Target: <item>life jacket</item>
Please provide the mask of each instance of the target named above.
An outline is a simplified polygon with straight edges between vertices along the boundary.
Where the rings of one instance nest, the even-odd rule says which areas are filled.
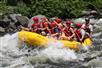
[[[32,26],[30,27],[34,28],[35,27],[40,28],[40,22],[39,22],[32,24]]]
[[[42,22],[42,27],[45,28],[43,27],[48,27],[48,24],[46,22]]]
[[[57,27],[60,29],[60,30],[63,29],[63,26],[60,22]],[[58,27],[58,26],[59,26],[60,27]]]
[[[51,32],[52,34],[57,33],[61,32],[60,31],[60,30],[55,21],[53,21],[53,23],[52,21],[50,25],[51,29]]]
[[[53,28],[57,26],[56,22],[54,20],[52,23],[51,21],[50,27]]]
[[[77,41],[80,41],[81,36],[82,38],[81,31],[79,29],[77,30],[75,30],[75,34],[76,34]]]
[[[71,36],[73,34],[70,29],[72,27],[68,27],[64,29],[65,36]]]
[[[61,32],[59,31],[61,30],[57,27],[50,29],[51,33],[52,34]]]
[[[41,28],[45,28],[49,26],[48,25],[47,22],[41,22],[41,26],[42,24]],[[47,33],[49,33],[49,31],[47,29],[43,30]]]
[[[40,22],[37,22],[31,25],[33,26],[30,26],[34,29],[32,31],[37,33],[40,34],[41,32],[41,30],[38,30],[37,28],[40,28]],[[35,29],[37,29],[36,32]]]
[[[62,22],[63,21],[59,18],[58,18],[55,20],[58,24]]]
[[[50,29],[51,34],[54,34],[54,30],[52,29]]]
[[[84,30],[90,34],[91,32],[89,27],[90,26],[85,24],[84,29]]]

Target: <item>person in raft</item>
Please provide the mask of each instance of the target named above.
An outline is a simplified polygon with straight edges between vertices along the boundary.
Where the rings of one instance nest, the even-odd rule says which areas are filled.
[[[77,23],[76,26],[75,32],[77,41],[80,42],[85,42],[83,41],[87,38],[90,38],[89,34],[87,34],[87,33],[84,29],[83,27],[82,29],[82,24],[81,23]]]
[[[49,23],[51,32],[51,37],[58,39],[60,35],[61,32],[60,27],[56,21],[56,19],[51,19],[50,24]],[[61,22],[61,21],[60,20],[60,22]]]
[[[76,27],[74,31],[76,36],[76,40],[79,42],[83,42],[81,41],[84,40],[85,34],[85,30],[84,30],[81,28],[82,24],[81,23],[77,23],[76,25],[75,23],[75,27]]]
[[[39,34],[41,33],[41,30],[39,30],[40,26],[40,23],[38,17],[35,16],[33,19],[34,22],[31,26],[32,29],[30,30],[33,32],[35,32]]]
[[[38,18],[39,17],[34,16],[36,17],[33,17],[32,21],[33,19],[33,24],[29,25],[31,26],[25,27],[21,26],[21,29],[27,31],[36,32],[37,31],[37,27],[41,26],[40,25]]]
[[[61,39],[72,40],[76,39],[75,38],[75,35],[73,27],[71,27],[71,24],[72,22],[68,20],[67,22],[66,20],[66,26],[63,30],[63,32],[65,35],[66,36],[61,36]]]
[[[85,24],[83,24],[81,28],[83,28],[87,33],[87,35],[88,33],[91,39],[92,37],[93,27],[90,23],[90,19],[88,18],[85,19]]]
[[[47,36],[45,35],[50,34],[51,36],[51,32],[48,26],[48,20],[47,19],[43,17],[42,19],[41,17],[40,28],[37,29],[41,30],[41,35]]]

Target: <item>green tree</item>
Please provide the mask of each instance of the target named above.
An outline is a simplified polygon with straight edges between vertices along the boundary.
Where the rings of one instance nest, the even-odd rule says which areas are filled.
[[[14,10],[13,8],[14,12],[23,14],[24,15],[28,15],[26,16],[32,15],[32,16],[40,14],[45,15],[48,17],[59,16],[57,17],[66,18],[75,18],[79,17],[83,15],[82,12],[82,11],[87,10],[93,10],[93,9],[97,11],[101,14],[102,4],[102,0],[2,0],[2,3],[4,3],[4,1],[5,1],[7,5],[3,5],[2,7],[0,5],[0,8],[4,8],[6,9],[5,10],[9,8],[6,7],[10,7],[14,8]],[[3,10],[5,9],[0,9],[2,10],[5,11]],[[13,7],[14,6],[16,7]]]

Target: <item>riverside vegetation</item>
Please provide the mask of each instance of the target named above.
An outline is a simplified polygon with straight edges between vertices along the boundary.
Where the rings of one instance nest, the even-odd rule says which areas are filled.
[[[84,15],[82,12],[83,11],[87,11],[94,10],[98,11],[98,12],[101,16],[101,11],[102,5],[101,7],[102,3],[102,0],[84,0],[86,1],[82,0],[0,0],[0,13],[6,14],[9,13],[19,13],[25,15],[29,17],[31,17],[35,15],[42,14],[40,15],[44,15],[49,18],[55,16],[63,18],[63,19],[68,18],[76,18],[80,17]]]

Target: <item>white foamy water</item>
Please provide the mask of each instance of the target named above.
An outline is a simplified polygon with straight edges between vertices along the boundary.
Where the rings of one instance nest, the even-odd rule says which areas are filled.
[[[52,62],[59,62],[59,60],[62,61],[72,61],[77,59],[77,57],[74,51],[69,49],[63,48],[62,49],[63,44],[59,42],[54,42],[56,43],[50,43],[48,48],[44,49],[46,50],[41,51],[41,54],[48,57],[50,59],[51,59]]]
[[[27,49],[28,48],[19,49],[18,46],[19,45],[18,42],[18,33],[14,33],[16,34],[10,35],[8,34],[2,37],[0,37],[0,60],[1,58],[0,63],[0,68],[33,68],[34,66],[33,64],[33,67],[29,61],[29,58],[24,54],[27,54],[29,56],[33,56],[31,55],[35,56],[39,55],[41,56],[45,56],[53,62],[69,61],[73,61],[77,59],[77,57],[74,51],[69,49],[63,48],[62,49],[63,44],[59,42],[50,43],[49,46],[49,47],[39,51],[40,50],[35,49],[37,48],[31,50],[30,48]],[[32,51],[28,52],[29,49]],[[22,45],[24,45],[23,43]]]
[[[22,64],[26,64],[25,61],[23,60],[24,57],[22,56],[20,57],[20,55],[23,55],[23,52],[20,52],[19,48],[18,48],[18,33],[15,33],[16,34],[10,35],[8,34],[3,37],[0,37],[0,58],[1,60],[0,60],[0,68],[17,68],[18,67],[18,68],[23,68],[24,67],[24,68],[27,68],[27,67],[25,67],[25,65],[22,66]],[[18,58],[17,58],[18,57]],[[29,67],[28,67],[29,68]]]
[[[51,61],[55,62],[59,62],[59,60],[66,61],[76,60],[77,58],[77,57],[74,52],[75,51],[73,51],[69,49],[62,49],[49,47],[49,48],[46,49],[41,52],[43,54],[48,57]]]
[[[16,32],[15,34],[11,35],[8,34],[3,37],[0,38],[0,50],[4,52],[9,52],[10,51],[17,52],[18,50],[17,51],[18,47],[17,49],[18,43],[18,36]]]

